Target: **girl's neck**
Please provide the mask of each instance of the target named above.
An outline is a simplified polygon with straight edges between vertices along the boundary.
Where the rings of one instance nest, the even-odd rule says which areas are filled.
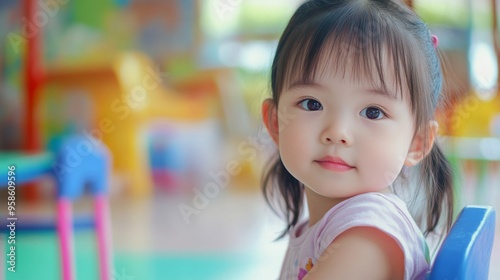
[[[331,198],[320,195],[313,191],[307,187],[305,187],[305,191],[307,202],[308,209],[309,213],[309,221],[308,226],[310,227],[317,223],[330,209],[339,203],[345,200],[345,198]]]
[[[307,202],[308,209],[309,213],[309,221],[308,226],[311,227],[323,218],[323,217],[329,210],[335,206],[348,198],[331,198],[320,195],[313,191],[307,187],[305,187],[305,191]],[[379,191],[379,193],[392,193],[389,186]]]

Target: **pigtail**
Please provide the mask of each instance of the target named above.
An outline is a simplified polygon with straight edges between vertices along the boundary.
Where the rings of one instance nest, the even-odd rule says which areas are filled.
[[[302,212],[304,192],[304,185],[291,175],[285,167],[279,155],[278,154],[275,160],[270,160],[264,172],[263,180],[261,184],[265,200],[274,212],[279,215],[279,212],[283,213],[287,222],[287,226],[281,235],[276,240],[283,238],[298,222]],[[277,200],[274,198],[278,196]]]
[[[453,216],[454,199],[453,196],[453,174],[450,162],[446,158],[439,146],[435,142],[428,156],[423,159],[420,170],[421,174],[420,178],[423,178],[422,184],[424,185],[427,199],[426,216],[426,228],[423,234],[426,236],[430,233],[436,231],[438,225],[441,221],[442,216],[444,216],[445,228],[445,232],[448,232],[451,227]]]

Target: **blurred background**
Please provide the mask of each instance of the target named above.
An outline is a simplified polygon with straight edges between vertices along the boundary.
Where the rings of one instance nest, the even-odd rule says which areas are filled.
[[[2,173],[15,162],[19,171],[40,168],[58,173],[65,170],[53,165],[54,159],[68,135],[78,135],[91,144],[100,139],[108,148],[113,163],[106,194],[110,201],[112,264],[111,279],[276,279],[286,250],[286,238],[275,242],[284,225],[265,203],[260,192],[260,175],[268,155],[274,152],[272,142],[261,124],[260,107],[263,99],[270,96],[269,78],[271,61],[280,35],[301,0],[0,0],[0,160]],[[446,94],[450,107],[438,112],[441,128],[440,139],[456,172],[457,210],[467,204],[488,204],[500,211],[500,95],[498,91],[500,51],[496,0],[416,0],[409,3],[438,37],[447,79]],[[17,271],[13,273],[1,266],[0,279],[60,279],[61,263],[55,222],[58,193],[55,180],[50,174],[16,187],[17,243]],[[98,279],[99,267],[93,216],[93,194],[89,191],[73,199],[75,260],[77,279]],[[0,188],[1,207],[0,218],[6,220],[8,188]],[[500,237],[498,229],[492,264],[500,262]],[[500,269],[491,265],[490,279],[500,279]],[[7,232],[1,238],[7,252]]]

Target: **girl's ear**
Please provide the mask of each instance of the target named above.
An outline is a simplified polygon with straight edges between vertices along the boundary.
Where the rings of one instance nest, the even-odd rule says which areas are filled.
[[[432,148],[437,135],[438,129],[438,123],[432,119],[429,124],[427,133],[426,134],[421,131],[416,134],[413,140],[407,155],[406,156],[404,164],[406,166],[412,166],[416,165],[430,152]]]
[[[275,143],[278,144],[279,134],[278,120],[277,109],[275,104],[272,99],[267,99],[263,102],[262,107],[262,114],[263,120],[268,132],[272,138]]]

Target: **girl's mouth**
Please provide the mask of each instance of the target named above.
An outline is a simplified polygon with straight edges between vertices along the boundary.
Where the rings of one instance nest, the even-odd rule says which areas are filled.
[[[313,161],[317,163],[322,167],[322,168],[333,171],[346,171],[356,168],[348,164],[343,160],[341,158],[337,157],[326,156],[318,160]]]

